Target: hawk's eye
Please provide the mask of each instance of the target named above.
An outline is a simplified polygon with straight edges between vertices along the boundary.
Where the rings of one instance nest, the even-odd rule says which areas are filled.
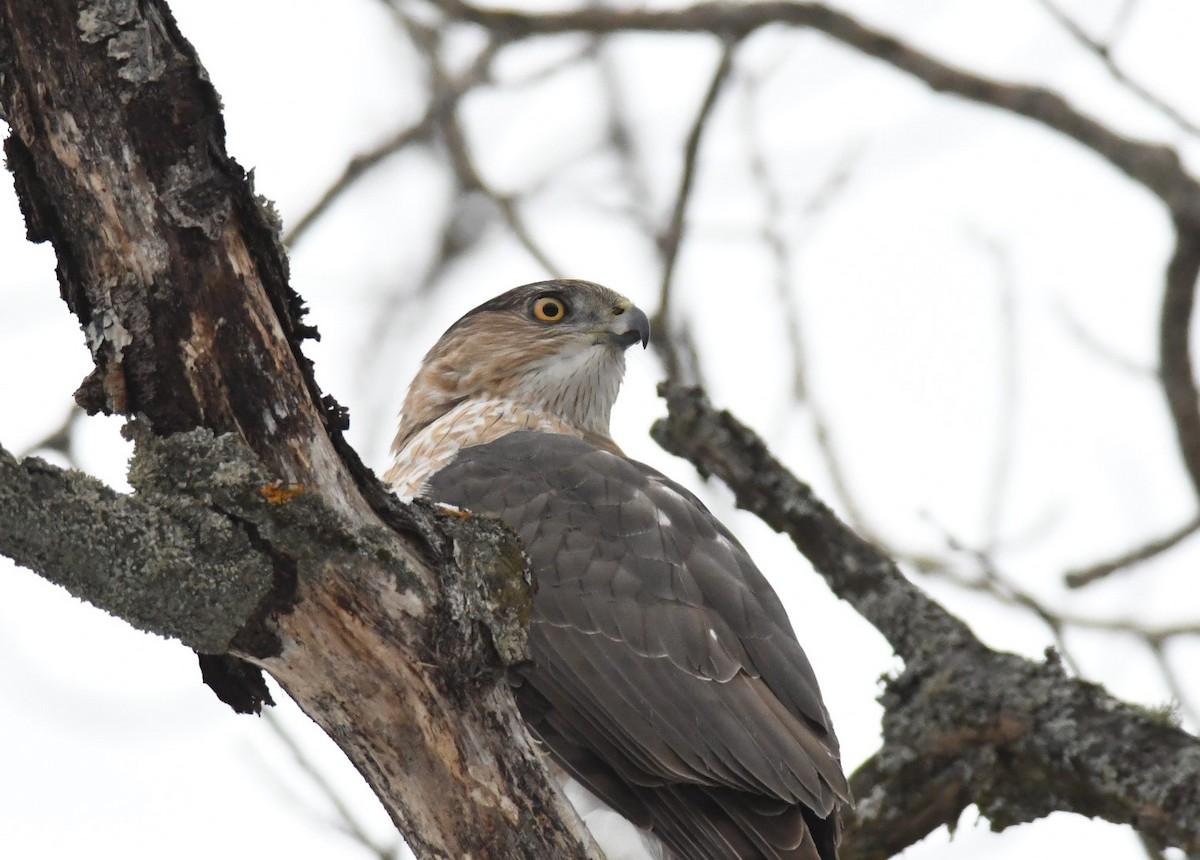
[[[533,306],[533,314],[539,320],[545,322],[559,322],[566,316],[567,310],[565,303],[560,298],[553,296],[542,296],[537,299]]]

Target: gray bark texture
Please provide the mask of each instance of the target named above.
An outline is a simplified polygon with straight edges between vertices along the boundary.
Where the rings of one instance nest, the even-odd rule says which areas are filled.
[[[345,413],[317,388],[300,342],[315,335],[287,281],[287,264],[271,209],[255,196],[245,172],[226,154],[219,99],[163,2],[0,1],[0,115],[11,129],[4,148],[32,241],[53,243],[62,296],[83,330],[96,366],[75,397],[87,411],[136,416],[132,497],[119,494],[84,476],[0,453],[0,551],[139,628],[178,638],[202,652],[206,680],[239,711],[259,709],[267,692],[254,666],[267,670],[354,761],[420,857],[597,857],[526,735],[504,679],[505,662],[521,658],[530,603],[523,556],[516,541],[496,524],[395,503],[342,439]]]

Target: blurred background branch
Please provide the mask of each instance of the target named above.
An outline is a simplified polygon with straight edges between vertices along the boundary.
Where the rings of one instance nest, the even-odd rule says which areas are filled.
[[[461,311],[511,285],[559,274],[598,280],[628,294],[656,316],[655,359],[632,358],[615,434],[628,451],[679,478],[681,466],[644,438],[659,378],[702,384],[764,437],[780,460],[935,599],[986,653],[1016,651],[1073,691],[1086,678],[1197,731],[1200,620],[1189,573],[1200,561],[1200,418],[1190,333],[1200,249],[1200,195],[1193,9],[1186,3],[1032,1],[1027,4],[931,4],[703,3],[661,10],[590,3],[554,11],[417,0],[365,0],[329,10],[306,0],[170,4],[224,99],[233,155],[256,167],[257,190],[278,202],[296,284],[325,338],[310,351],[324,386],[352,408],[351,440],[369,462],[381,464],[406,379],[422,353]],[[185,668],[113,670],[164,657],[165,643],[125,639],[7,572],[0,601],[0,673],[15,704],[0,720],[9,737],[53,738],[69,764],[88,800],[97,832],[122,826],[119,806],[152,810],[168,839],[181,832],[180,813],[156,788],[181,748],[197,748],[187,767],[239,773],[245,735],[271,764],[265,792],[259,765],[236,781],[246,852],[381,857],[394,850],[392,825],[293,710],[288,742],[209,710]],[[993,827],[1028,819],[972,792],[1016,748],[1011,723],[997,720],[959,738],[929,732],[947,751],[930,769],[902,772],[879,758],[899,730],[873,701],[882,674],[889,716],[920,637],[897,618],[891,646],[797,565],[793,553],[747,518],[732,523],[783,592],[824,685],[867,816],[911,838],[947,826],[906,851],[906,858],[1013,857],[1059,852],[1115,859],[1145,853],[1133,829],[1057,814],[993,837],[972,822],[971,803]],[[127,449],[111,424],[64,415],[63,400],[91,368],[83,340],[56,297],[52,259],[23,242],[20,216],[10,200],[0,240],[6,306],[0,317],[0,442],[87,469],[120,487]],[[147,673],[180,681],[154,697],[179,703],[146,766],[148,788],[110,789],[112,764],[76,764],[102,754],[92,734],[146,709]],[[63,855],[79,848],[14,797],[13,843]],[[890,793],[891,820],[863,786],[923,778],[937,795]],[[75,696],[97,677],[109,679],[85,711],[105,715],[80,724]],[[30,798],[51,765],[15,762]],[[135,847],[109,836],[125,856],[161,856],[163,840]],[[205,833],[174,853],[207,858],[216,850]],[[728,513],[730,494],[718,486],[700,488],[707,504]],[[77,631],[75,640],[37,639],[43,628]],[[1064,668],[1043,663],[1047,645],[1061,654]],[[1154,819],[1153,857],[1167,836]],[[275,798],[279,781],[305,796]]]

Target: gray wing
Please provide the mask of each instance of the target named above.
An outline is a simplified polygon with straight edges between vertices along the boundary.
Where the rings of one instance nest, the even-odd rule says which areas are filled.
[[[537,586],[531,632],[532,662],[519,668],[518,701],[525,717],[565,769],[634,822],[651,829],[681,856],[694,859],[834,857],[838,829],[836,807],[850,795],[839,764],[837,743],[812,670],[778,598],[739,543],[692,494],[649,467],[572,437],[521,431],[464,451],[427,483],[427,498],[501,518],[523,538]]]

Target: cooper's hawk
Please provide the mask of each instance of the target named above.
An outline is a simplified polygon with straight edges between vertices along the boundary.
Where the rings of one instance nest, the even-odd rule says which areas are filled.
[[[836,858],[839,807],[851,796],[840,766],[837,742],[814,675],[775,593],[738,542],[691,493],[649,467],[625,457],[609,435],[609,415],[623,377],[625,348],[649,338],[648,318],[625,298],[595,283],[560,279],[518,287],[472,310],[455,323],[428,353],[406,397],[388,480],[400,495],[417,495],[504,520],[523,539],[536,580],[531,635],[532,662],[513,668],[516,699],[531,730],[572,782],[566,790],[610,859],[642,857],[717,860],[736,858]]]

